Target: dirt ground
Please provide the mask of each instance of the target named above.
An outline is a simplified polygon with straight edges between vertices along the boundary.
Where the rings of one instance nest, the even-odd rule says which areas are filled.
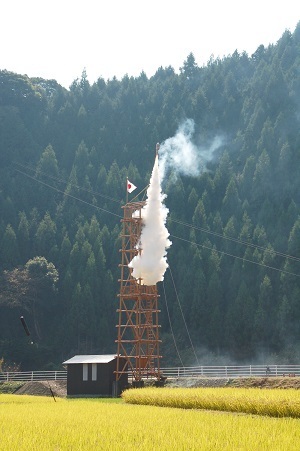
[[[216,378],[212,377],[208,378],[186,378],[167,380],[166,385],[170,387],[223,387],[266,388],[278,388],[287,389],[289,388],[300,389],[300,377],[287,376],[285,377],[278,376],[276,377],[249,377],[227,378]]]
[[[166,387],[223,387],[266,388],[273,388],[290,389],[288,388],[300,389],[300,377],[281,377],[261,377],[217,378],[212,377],[208,378],[194,377],[196,378],[186,378],[170,379],[166,381]],[[51,389],[55,397],[67,397],[67,385],[66,381],[41,381],[39,382],[27,382],[15,391],[14,393],[18,395],[26,394],[31,395],[52,396]]]
[[[27,382],[22,386],[15,391],[14,394],[21,395],[25,394],[27,395],[50,396],[54,395],[56,397],[66,397],[67,393],[67,381],[38,381],[36,382]],[[52,389],[52,394],[51,392]]]

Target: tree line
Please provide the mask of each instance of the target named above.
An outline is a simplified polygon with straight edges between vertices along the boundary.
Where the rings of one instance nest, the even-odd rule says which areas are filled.
[[[8,365],[14,362],[24,369],[56,368],[68,357],[75,354],[115,352],[115,329],[119,272],[120,224],[127,176],[138,187],[147,187],[153,163],[155,144],[172,136],[185,118],[194,119],[196,140],[203,148],[216,135],[224,137],[217,153],[204,171],[195,176],[169,176],[164,188],[169,215],[167,224],[173,244],[168,253],[169,270],[166,274],[164,285],[159,283],[164,364],[179,364],[172,336],[173,330],[184,364],[195,363],[194,347],[199,360],[208,364],[224,355],[233,361],[242,362],[265,360],[293,363],[299,359],[300,331],[300,216],[299,183],[300,177],[299,93],[300,25],[292,33],[286,30],[275,45],[261,46],[251,55],[236,52],[221,59],[212,59],[203,67],[198,66],[192,53],[184,62],[178,75],[172,67],[160,68],[151,79],[142,72],[139,77],[105,80],[101,78],[91,85],[85,72],[66,90],[54,80],[31,78],[4,70],[0,71],[0,264],[1,278],[0,301],[0,355]],[[26,317],[31,331],[29,340],[19,324],[19,315]]]

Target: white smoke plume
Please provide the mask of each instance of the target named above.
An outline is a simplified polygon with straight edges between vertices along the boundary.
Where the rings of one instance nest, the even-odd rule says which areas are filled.
[[[171,170],[173,175],[180,174],[193,176],[197,176],[206,169],[206,164],[212,160],[214,151],[221,145],[221,138],[215,138],[209,146],[204,148],[195,145],[192,141],[195,129],[194,120],[188,119],[182,123],[174,137],[168,139],[160,146],[159,153],[159,166],[158,163],[158,155],[156,157],[147,194],[146,204],[142,210],[142,219],[143,225],[138,247],[139,253],[132,260],[128,266],[133,269],[132,276],[137,279],[141,279],[142,285],[154,285],[158,282],[164,280],[164,275],[168,266],[166,257],[167,251],[171,244],[169,237],[169,233],[166,227],[166,222],[168,211],[163,202],[166,196],[162,193],[161,186],[161,182],[167,173]]]
[[[193,138],[195,130],[195,122],[191,119],[186,119],[179,127],[174,137],[169,138],[161,144],[159,152],[159,166],[161,181],[165,178],[166,175],[171,169],[174,176],[179,174],[193,176],[193,177],[197,176],[202,172],[206,170],[207,163],[212,160],[214,152],[222,143],[221,137],[217,137],[206,147],[198,146],[193,142]]]
[[[146,203],[142,210],[142,218],[143,224],[139,246],[139,254],[134,257],[128,266],[133,269],[132,276],[137,279],[141,279],[142,285],[155,285],[158,281],[163,281],[165,272],[168,266],[166,256],[167,250],[172,242],[168,239],[169,233],[166,227],[166,222],[168,211],[163,202],[166,196],[162,192],[161,187],[158,161],[158,157],[156,156],[149,187],[148,186]]]

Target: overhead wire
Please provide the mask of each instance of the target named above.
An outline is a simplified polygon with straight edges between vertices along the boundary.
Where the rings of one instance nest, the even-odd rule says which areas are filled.
[[[187,333],[191,346],[197,362],[200,367],[200,363],[199,361],[193,345],[192,341],[188,328],[184,315],[183,311],[179,298],[175,283],[171,269],[170,265],[169,264],[169,269],[171,276],[175,293],[177,300],[182,316],[183,320]]]
[[[255,262],[251,260],[231,254],[230,254],[226,252],[217,250],[215,247],[211,247],[200,244],[193,241],[188,240],[174,235],[169,236],[179,240],[184,241],[190,244],[192,244],[196,246],[211,250],[215,250],[217,253],[221,254],[245,261],[249,263],[250,263],[265,267],[269,269],[275,270],[281,272],[298,277],[300,277],[300,274],[293,273],[288,271],[273,267],[269,265],[267,265],[263,263]]]
[[[225,239],[244,245],[248,247],[252,247],[267,251],[282,257],[289,258],[296,261],[300,260],[299,258],[278,252],[241,240],[231,237],[226,237],[218,233],[210,231],[206,229],[186,223],[181,221],[170,219],[175,223],[219,237]],[[300,277],[299,274],[294,273],[267,265],[263,263],[255,262],[251,260],[228,253],[224,251],[220,251],[213,247],[206,246],[174,235],[170,235],[170,237],[183,241],[196,246],[211,250],[215,250],[217,253],[238,259],[243,260],[243,261],[265,267],[269,269],[288,274],[296,277]],[[123,217],[106,209],[97,206],[50,185],[20,170],[15,168],[16,171],[48,187],[64,195],[72,198],[99,210],[115,216],[123,220]],[[170,265],[169,264],[169,269],[176,297],[183,320],[190,343],[198,365],[200,365],[188,328],[180,301]],[[165,286],[163,285],[166,303],[166,308],[175,348],[182,366],[184,366],[176,343],[175,337],[171,323],[171,319],[165,292]],[[91,193],[101,195],[100,193],[95,193],[90,190],[82,189]],[[75,185],[78,190],[82,188]],[[145,192],[146,188],[138,194]],[[51,178],[56,179],[56,177],[49,176]],[[116,201],[113,197],[109,199]],[[103,195],[102,197],[107,197]]]
[[[90,206],[101,211],[103,211],[107,213],[115,216],[122,219],[122,216],[118,214],[112,212],[108,210],[95,205],[88,202],[78,197],[71,195],[71,194],[52,186],[22,171],[18,169],[14,170],[26,176],[31,179],[36,181],[41,184],[50,188],[66,196],[70,197],[74,199]]]
[[[136,198],[137,199],[143,192],[143,199],[145,199],[146,191],[148,189],[149,185],[148,185],[144,188],[137,194],[135,196],[130,202],[134,202]]]
[[[168,319],[169,323],[170,329],[172,336],[176,352],[183,368],[184,365],[178,349],[174,333],[172,325],[172,323],[169,310],[168,303],[166,295],[165,286],[164,281],[163,283],[163,287],[165,302]]]
[[[173,218],[169,218],[168,221],[196,230],[230,241],[249,247],[255,248],[279,256],[297,261],[300,261],[298,257],[277,251],[257,244],[251,243],[247,241],[232,237],[209,230],[209,229],[200,227],[183,221],[177,220]],[[123,203],[118,199],[116,199],[98,192],[82,187],[60,178],[46,173],[42,171],[39,171],[39,174],[45,175],[47,177],[57,181],[61,183],[67,184],[78,189],[120,204]],[[25,165],[18,162],[13,163],[24,168],[32,171],[36,171],[36,168],[30,165]],[[149,186],[148,184],[144,189],[139,192],[131,201],[132,203],[140,194],[144,193],[143,197],[145,197],[145,192]],[[24,175],[31,177],[37,181],[41,181],[38,179],[33,177],[28,174],[24,173]],[[49,186],[55,189],[55,187]]]
[[[210,231],[206,229],[186,223],[182,221],[171,219],[169,217],[169,220],[175,223],[197,230],[217,236],[217,237],[236,242],[244,246],[257,248],[266,251],[282,257],[296,261],[300,261],[297,257],[271,250],[245,241],[236,239],[231,237],[226,237],[218,233]],[[13,168],[18,172],[33,180],[66,196],[70,197],[94,208],[112,215],[121,219],[124,219],[121,215],[114,213],[107,209],[97,206],[86,201],[82,199],[48,184],[37,178],[32,176],[25,172],[19,169]],[[262,263],[257,262],[222,251],[213,248],[217,251],[215,252],[225,255],[251,263],[284,273],[298,277],[300,277],[300,275]],[[204,248],[209,249],[213,249],[209,247],[174,235],[170,235],[170,237]],[[146,190],[145,189],[141,191],[141,193]],[[82,189],[82,186],[77,188]],[[118,203],[122,203],[119,200]],[[98,193],[100,196],[102,194]]]
[[[55,176],[46,173],[42,171],[39,171],[39,174],[41,174],[51,179],[65,184],[94,195],[97,196],[101,197],[116,203],[120,204],[122,202],[118,199],[116,199],[98,192],[82,187],[70,182],[69,180],[65,180]],[[14,164],[25,169],[32,170],[30,171],[36,172],[37,169],[34,167],[29,165],[25,165],[18,162],[14,162]],[[38,180],[40,179],[35,179]]]
[[[257,245],[249,242],[232,237],[226,236],[222,234],[215,232],[208,230],[210,229],[201,228],[201,227],[186,223],[182,221],[176,220],[172,218],[169,218],[169,221],[172,222],[182,225],[189,228],[201,231],[205,233],[213,235],[223,239],[238,243],[248,247],[250,247],[262,250],[279,256],[297,261],[300,261],[300,258],[294,256],[279,252],[273,249],[274,248],[270,249],[266,247]]]

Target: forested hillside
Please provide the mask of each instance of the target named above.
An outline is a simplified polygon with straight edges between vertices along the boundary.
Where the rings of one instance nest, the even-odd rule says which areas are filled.
[[[220,145],[206,169],[193,176],[170,174],[163,187],[167,197],[165,202],[170,211],[167,226],[173,242],[168,254],[169,267],[163,284],[159,283],[164,365],[180,364],[173,342],[172,329],[184,364],[196,364],[191,342],[201,363],[213,363],[225,355],[229,361],[252,363],[259,361],[299,363],[300,355],[300,22],[294,32],[285,31],[276,45],[260,46],[253,55],[234,53],[222,59],[210,60],[203,68],[198,66],[191,53],[183,64],[179,75],[171,67],[161,68],[150,79],[143,73],[136,78],[126,76],[121,80],[100,78],[91,85],[85,72],[66,90],[53,80],[33,79],[4,70],[0,71],[0,264],[1,279],[0,300],[0,355],[9,366],[14,362],[23,369],[52,369],[74,353],[116,353],[117,294],[119,289],[120,238],[122,206],[126,200],[126,177],[141,189],[147,186],[154,161],[155,144],[173,136],[186,117],[195,121],[194,141],[203,149],[219,136]],[[26,337],[19,318],[22,314],[26,318],[32,336]]]

